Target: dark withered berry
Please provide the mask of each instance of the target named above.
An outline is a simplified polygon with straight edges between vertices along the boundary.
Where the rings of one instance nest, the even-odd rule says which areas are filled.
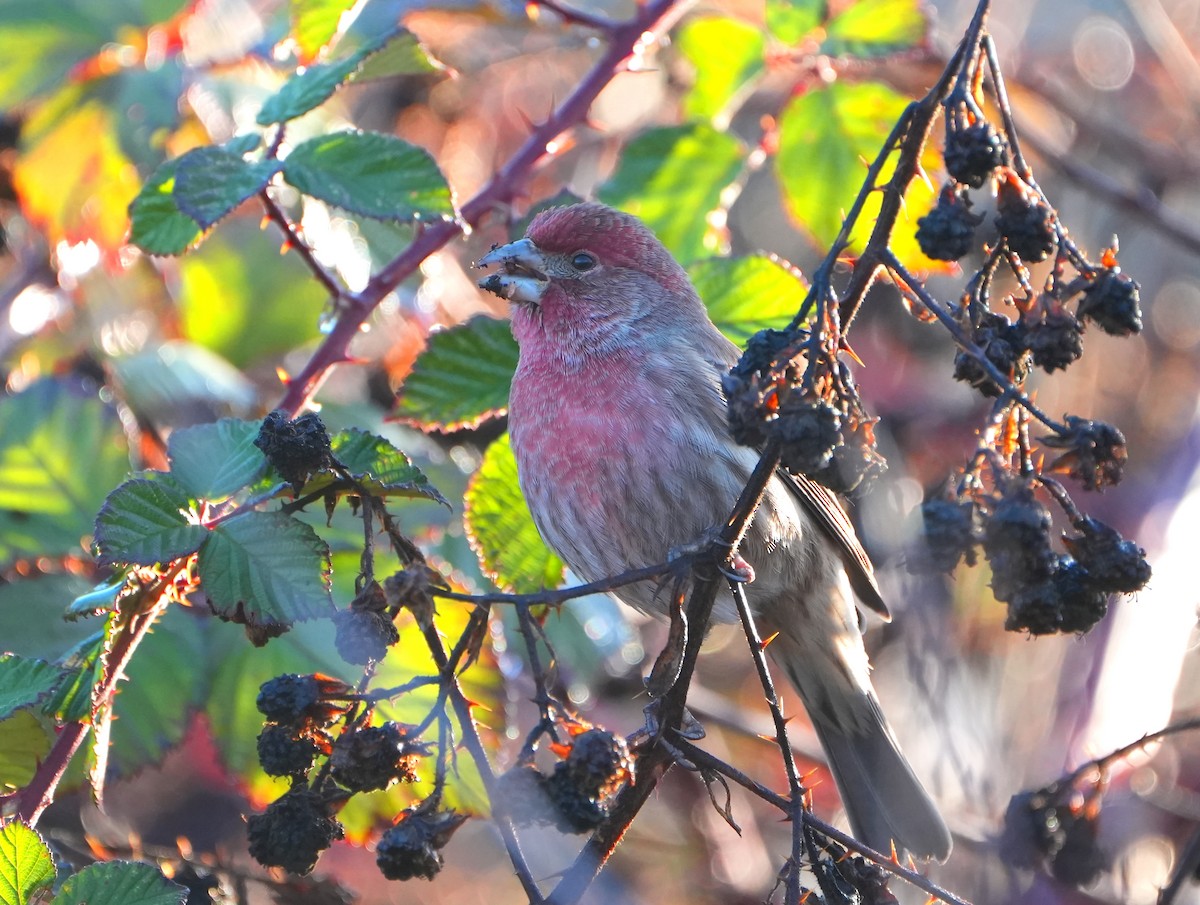
[[[1027,339],[1023,326],[1012,323],[1004,315],[988,312],[972,330],[972,340],[996,369],[1013,383],[1019,384],[1027,377],[1030,369],[1027,351]],[[968,383],[986,396],[995,398],[1001,394],[1001,388],[994,382],[974,355],[960,349],[956,355],[954,363],[954,379]]]
[[[1092,814],[1069,813],[1063,820],[1064,837],[1062,845],[1053,856],[1050,863],[1051,872],[1059,882],[1081,887],[1090,886],[1108,868],[1108,859],[1098,844],[1098,822]]]
[[[1082,634],[1092,629],[1108,612],[1108,593],[1098,589],[1092,581],[1086,568],[1070,557],[1060,557],[1053,576],[1053,580],[1060,600],[1060,632]]]
[[[1065,836],[1056,808],[1052,806],[1045,790],[1017,792],[1011,799],[1004,815],[1003,829],[999,842],[999,852],[1004,862],[1016,868],[1029,869],[1037,867],[1047,859],[1051,858],[1063,847]]]
[[[835,449],[842,441],[841,427],[842,421],[841,414],[832,406],[821,400],[791,399],[781,407],[777,418],[768,424],[769,431],[781,442],[782,464],[793,473],[810,474],[817,472],[828,465]]]
[[[468,817],[451,811],[422,811],[418,809],[409,809],[401,814],[396,823],[383,834],[376,848],[376,861],[381,872],[387,879],[403,881],[417,878],[434,879],[443,867],[444,861],[441,851],[455,831]]]
[[[935,260],[957,261],[973,249],[975,229],[983,221],[983,216],[971,212],[971,201],[965,192],[960,192],[953,186],[948,186],[942,190],[935,208],[919,219],[916,238],[921,251],[928,257]]]
[[[556,825],[562,832],[574,834],[590,832],[600,825],[607,815],[607,800],[597,798],[587,790],[581,787],[564,762],[560,762],[551,776],[547,778],[544,787],[553,806]]]
[[[267,415],[254,442],[270,463],[288,483],[297,488],[303,485],[313,473],[329,468],[333,463],[330,437],[320,417],[314,413],[307,413],[291,421],[285,412],[276,410]]]
[[[1057,248],[1057,237],[1055,227],[1055,214],[1052,208],[1035,195],[1017,180],[1009,179],[1001,183],[997,201],[996,226],[1006,242],[1009,249],[1027,263],[1037,263],[1045,260]]]
[[[755,448],[763,446],[767,440],[767,423],[764,394],[761,390],[759,376],[752,374],[741,376],[729,373],[722,376],[722,386],[727,402],[727,416],[730,435],[738,444]]]
[[[399,633],[393,621],[385,613],[352,608],[347,610],[340,610],[334,614],[335,646],[339,654],[346,662],[357,665],[365,665],[381,661],[386,655],[390,647],[399,641]]]
[[[975,505],[971,500],[951,499],[943,496],[929,499],[923,503],[920,510],[923,526],[924,549],[909,559],[910,570],[922,572],[952,572],[965,557],[969,565],[974,563],[976,546],[980,539]]]
[[[336,782],[352,791],[361,792],[384,789],[394,781],[415,781],[418,760],[429,753],[427,745],[408,741],[405,727],[398,723],[390,722],[378,727],[363,727],[344,733],[335,740],[330,760],[331,774]]]
[[[320,699],[321,689],[319,681],[315,675],[284,674],[270,679],[262,685],[256,702],[258,710],[271,721],[286,724],[294,724],[303,721]]]
[[[294,726],[313,721],[323,723],[346,711],[348,704],[343,699],[352,692],[350,687],[340,680],[320,674],[301,675],[283,674],[262,684],[256,703],[259,710],[269,721]]]
[[[624,781],[630,775],[632,764],[625,740],[605,729],[593,728],[577,735],[572,739],[570,753],[561,765],[577,785],[590,795],[597,796],[607,792]]]
[[[1119,429],[1107,423],[1074,416],[1066,416],[1064,433],[1043,437],[1042,441],[1046,446],[1066,450],[1048,466],[1050,471],[1068,474],[1080,481],[1087,490],[1097,490],[1119,483],[1128,455],[1125,438]]]
[[[304,775],[311,768],[320,749],[313,739],[292,726],[286,726],[274,723],[267,723],[257,738],[257,750],[259,761],[264,771],[269,775],[282,777]]]
[[[1027,325],[1027,334],[1033,363],[1048,372],[1064,369],[1081,357],[1083,349],[1082,335],[1083,327],[1077,317],[1062,309],[1047,311],[1041,320],[1035,321]]]
[[[1051,577],[1036,581],[1018,582],[1010,596],[1005,624],[1005,630],[1016,632],[1023,631],[1035,636],[1053,634],[1061,631],[1062,619],[1062,600],[1055,580]]]
[[[810,475],[813,480],[840,494],[851,494],[873,481],[887,470],[887,462],[877,451],[873,443],[861,442],[860,432],[855,432],[841,445],[835,448],[828,464]]]
[[[747,377],[755,373],[765,374],[769,373],[776,358],[798,338],[794,332],[767,328],[759,331],[751,336],[737,364],[729,372],[736,377]]]
[[[1031,583],[1049,578],[1055,564],[1055,555],[1051,547],[1050,530],[1052,521],[1050,511],[1036,498],[1029,484],[1013,483],[1001,496],[983,521],[983,544],[985,553],[993,570],[993,580],[1016,585]],[[998,600],[1008,599],[997,591]]]
[[[343,826],[329,813],[329,806],[307,786],[296,785],[268,807],[263,814],[249,816],[247,823],[250,855],[262,865],[282,867],[292,873],[303,875],[311,872],[320,853],[344,835]]]
[[[1145,550],[1125,538],[1115,529],[1091,517],[1086,517],[1075,523],[1081,534],[1064,536],[1064,543],[1086,571],[1088,580],[1096,589],[1108,592],[1133,593],[1144,587],[1151,577],[1151,568],[1146,558]]]
[[[1117,267],[1100,270],[1084,289],[1078,308],[1078,317],[1092,320],[1105,332],[1115,336],[1127,336],[1140,333],[1142,328],[1139,293],[1140,285]]]
[[[431,627],[435,609],[435,604],[432,588],[447,588],[447,583],[444,577],[436,570],[424,563],[414,563],[392,575],[383,582],[383,590],[389,613],[394,614],[405,608],[411,612],[421,627]]]
[[[987,121],[978,121],[963,128],[952,128],[948,131],[944,156],[947,171],[954,180],[973,188],[982,187],[995,170],[1007,163],[1007,146],[1005,141]]]

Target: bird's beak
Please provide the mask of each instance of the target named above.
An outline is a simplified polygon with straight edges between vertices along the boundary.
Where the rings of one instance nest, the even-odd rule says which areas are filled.
[[[494,248],[476,262],[477,268],[500,264],[501,272],[494,273],[477,283],[479,287],[510,301],[537,305],[548,284],[548,279],[544,272],[545,256],[529,238],[524,238],[512,243]]]

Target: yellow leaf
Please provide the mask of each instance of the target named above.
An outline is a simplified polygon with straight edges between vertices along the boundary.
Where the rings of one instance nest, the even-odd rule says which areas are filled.
[[[52,243],[94,241],[111,261],[122,245],[128,228],[127,208],[141,186],[137,170],[120,149],[112,111],[93,99],[69,111],[41,130],[31,130],[35,137],[18,158],[14,168],[13,179],[26,216],[43,228]]]

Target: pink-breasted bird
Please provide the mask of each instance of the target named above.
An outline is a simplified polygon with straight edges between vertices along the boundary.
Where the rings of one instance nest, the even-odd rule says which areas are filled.
[[[738,360],[739,350],[714,326],[686,273],[650,230],[635,218],[595,202],[544,211],[533,220],[524,238],[488,252],[478,266],[501,265],[479,285],[512,301],[512,329],[521,351],[509,399],[509,427],[522,490],[541,535],[581,579],[592,581],[665,560],[723,524],[758,459],[756,452],[732,441],[720,377]],[[811,481],[780,473],[772,479],[739,551],[756,576],[746,591],[763,636],[779,633],[768,649],[799,693],[824,747],[856,837],[885,853],[893,843],[919,857],[946,858],[952,846],[949,831],[901,752],[872,688],[855,600],[887,615],[868,559],[836,497]],[[623,588],[614,596],[641,610],[662,615],[667,597],[648,582]],[[736,621],[732,596],[717,599],[714,620]]]

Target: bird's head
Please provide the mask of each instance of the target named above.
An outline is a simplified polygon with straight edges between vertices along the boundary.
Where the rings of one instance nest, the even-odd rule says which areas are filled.
[[[514,331],[521,343],[537,334],[594,348],[620,341],[636,329],[656,327],[660,319],[671,323],[679,318],[680,308],[688,312],[703,311],[684,270],[649,229],[635,217],[598,203],[585,203],[544,211],[533,220],[524,238],[493,249],[479,260],[478,267],[498,266],[499,270],[479,282],[480,287],[513,302]]]

